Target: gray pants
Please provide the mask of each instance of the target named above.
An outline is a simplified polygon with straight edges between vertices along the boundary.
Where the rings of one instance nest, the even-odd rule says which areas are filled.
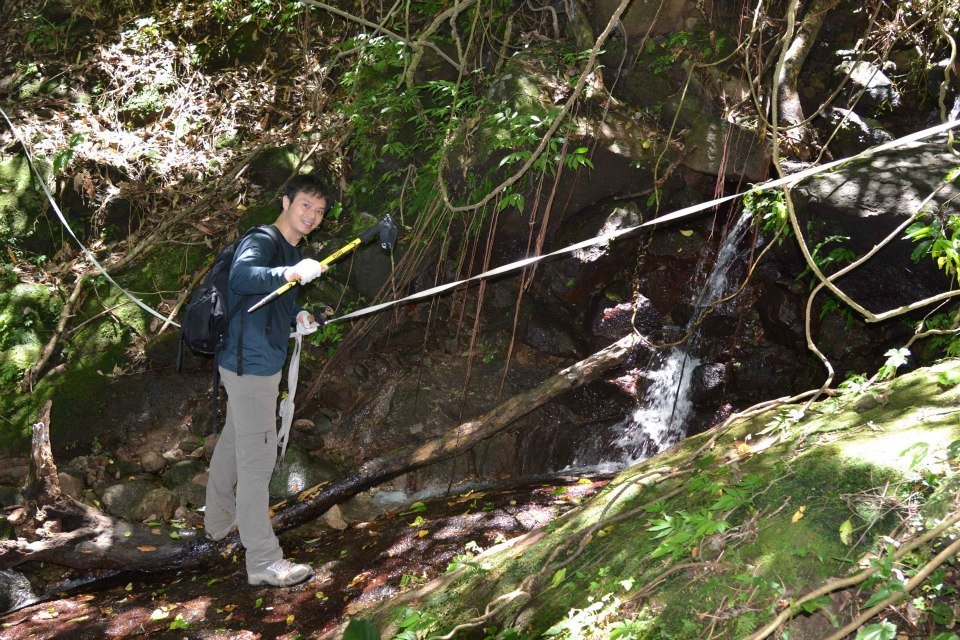
[[[208,531],[223,531],[236,519],[241,541],[246,550],[246,565],[248,572],[260,571],[284,556],[270,522],[268,485],[277,459],[277,403],[281,373],[272,376],[238,375],[220,366],[219,371],[228,396],[225,426],[217,443],[211,460],[206,494],[205,527]]]

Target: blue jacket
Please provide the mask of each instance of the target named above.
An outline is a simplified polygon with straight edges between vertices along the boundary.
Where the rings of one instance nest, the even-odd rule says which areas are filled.
[[[241,310],[231,319],[224,348],[217,362],[226,369],[238,374],[238,355],[241,327],[243,327],[242,356],[242,374],[269,376],[281,371],[286,359],[290,332],[300,308],[296,304],[297,286],[251,314],[245,309],[287,282],[282,276],[286,267],[301,261],[301,252],[293,246],[277,231],[283,256],[280,260],[275,259],[275,243],[269,236],[261,232],[251,233],[241,240],[230,271],[228,309],[241,302]]]

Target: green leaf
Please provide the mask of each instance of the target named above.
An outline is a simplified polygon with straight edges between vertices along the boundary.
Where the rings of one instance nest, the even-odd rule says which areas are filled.
[[[839,532],[840,539],[843,544],[848,546],[851,544],[852,540],[853,525],[850,519],[848,519],[842,523],[840,527]]]
[[[257,598],[254,604],[255,609],[256,608],[260,608],[263,604],[263,598],[261,597],[262,598]]]
[[[685,237],[689,237],[693,235],[695,231],[688,229],[680,229],[680,234]]]
[[[551,581],[551,588],[556,587],[562,583],[565,579],[566,575],[566,568],[562,568],[555,572]]]
[[[806,613],[813,613],[821,609],[829,606],[832,602],[831,598],[828,595],[824,595],[803,603],[798,606]]]
[[[872,594],[872,595],[863,606],[864,609],[868,609],[890,597],[893,591],[886,587],[882,587]]]
[[[882,623],[870,625],[859,630],[855,640],[895,640],[897,631],[896,626],[888,622],[882,622]]]
[[[182,614],[177,614],[174,620],[169,624],[169,629],[173,630],[180,629],[186,629],[190,627],[190,622],[183,618]]]
[[[943,387],[951,387],[960,383],[960,371],[946,371],[938,374],[937,379],[939,384]]]
[[[359,619],[352,619],[349,623],[344,633],[342,640],[380,640],[380,634],[370,621]]]

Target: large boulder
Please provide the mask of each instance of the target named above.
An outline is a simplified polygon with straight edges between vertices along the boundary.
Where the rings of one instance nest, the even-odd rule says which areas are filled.
[[[682,164],[692,170],[710,175],[721,175],[725,178],[733,179],[742,177],[752,182],[759,182],[769,177],[771,154],[770,146],[754,132],[744,127],[715,118],[704,117],[697,120],[684,136],[686,151]]]
[[[172,517],[174,510],[177,505],[177,500],[173,492],[164,487],[160,487],[153,490],[146,494],[137,506],[136,512],[136,520],[142,520],[154,517],[164,521],[168,520]]]
[[[286,498],[306,489],[336,476],[337,472],[336,467],[321,457],[312,455],[296,443],[291,442],[288,447],[283,462],[276,467],[270,482],[270,493],[275,496]]]
[[[147,479],[137,479],[130,481],[102,486],[100,493],[100,500],[106,512],[123,519],[133,521],[140,519],[139,506],[146,496],[158,487],[155,481]]]
[[[809,229],[807,242],[811,249],[831,236],[849,237],[841,243],[833,242],[820,252],[824,254],[841,245],[858,256],[865,254],[920,208],[925,198],[941,184],[946,173],[960,165],[960,161],[939,142],[929,141],[870,155],[848,163],[842,169],[808,179],[794,190],[794,199],[802,228]],[[925,259],[915,262],[910,258],[917,246],[901,233],[868,262],[837,281],[840,288],[862,305],[875,312],[882,312],[948,289],[951,285],[950,279],[938,269],[934,260]],[[932,208],[960,196],[960,189],[951,184],[942,190],[927,208]]]
[[[206,469],[206,464],[197,460],[183,460],[171,466],[163,476],[163,484],[167,487],[172,489],[186,483],[192,482],[197,475],[203,473]]]
[[[862,118],[853,111],[839,108],[827,108],[815,122],[822,141],[826,143],[830,139],[829,147],[835,157],[851,157],[871,147],[893,140],[893,136],[888,132],[875,120]]]
[[[901,102],[901,95],[893,81],[876,65],[870,62],[848,60],[840,63],[835,70],[838,76],[849,76],[848,91],[853,94],[863,92],[858,102],[859,107],[871,110],[872,114],[888,111],[900,106]]]

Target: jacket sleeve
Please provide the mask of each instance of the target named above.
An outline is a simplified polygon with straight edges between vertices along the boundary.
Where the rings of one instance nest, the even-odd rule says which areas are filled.
[[[230,273],[229,283],[231,292],[241,295],[268,294],[286,282],[283,276],[286,266],[274,267],[267,266],[273,261],[274,248],[270,238],[259,234],[252,234],[243,240],[236,254]]]

